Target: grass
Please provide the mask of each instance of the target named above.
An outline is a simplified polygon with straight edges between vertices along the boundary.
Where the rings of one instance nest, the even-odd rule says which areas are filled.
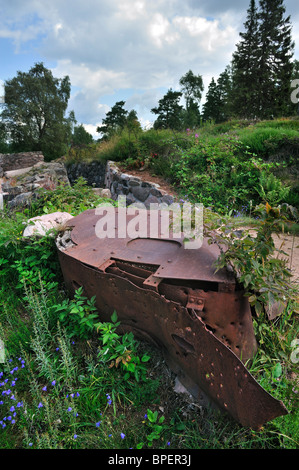
[[[134,448],[187,449],[260,449],[295,448],[298,444],[298,411],[295,406],[292,389],[294,385],[288,376],[291,372],[284,337],[285,329],[289,337],[287,342],[293,338],[293,320],[281,321],[273,328],[263,324],[260,333],[264,339],[263,347],[251,365],[251,371],[272,394],[288,403],[291,414],[286,417],[279,418],[265,425],[259,433],[243,428],[227,416],[212,409],[201,409],[188,397],[184,398],[173,391],[174,377],[165,364],[160,352],[146,343],[138,344],[138,351],[141,356],[145,352],[150,355],[146,380],[140,384],[132,380],[126,382],[120,370],[103,366],[97,362],[96,352],[100,338],[93,334],[88,341],[69,338],[53,314],[53,301],[42,288],[38,294],[30,293],[25,304],[17,302],[21,317],[15,313],[16,301],[13,306],[3,291],[0,291],[1,301],[6,302],[7,311],[5,315],[1,314],[1,336],[5,341],[8,352],[5,363],[1,370],[1,424],[0,448],[65,449],[123,449]],[[31,333],[21,334],[17,343],[14,333],[15,328],[23,322]],[[281,373],[274,375],[272,366],[283,363]],[[157,413],[157,422],[148,420],[149,413]],[[271,345],[272,357],[267,357],[267,348]],[[155,426],[160,426],[155,433]]]

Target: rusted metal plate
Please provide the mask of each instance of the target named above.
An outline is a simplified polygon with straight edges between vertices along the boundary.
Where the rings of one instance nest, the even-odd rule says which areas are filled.
[[[74,227],[72,231],[72,240],[76,245],[68,252],[77,259],[98,268],[111,258],[133,262],[157,265],[156,277],[179,279],[209,281],[235,285],[235,280],[226,270],[222,269],[215,274],[213,264],[219,255],[219,250],[217,246],[209,246],[206,240],[203,240],[203,244],[200,250],[185,250],[184,245],[184,236],[177,238],[170,233],[170,237],[162,238],[137,237],[133,239],[124,235],[118,223],[123,219],[119,214],[119,209],[115,208],[115,210],[103,215],[108,226],[115,229],[114,238],[107,237],[102,239],[97,238],[95,231],[101,216],[96,214],[96,210],[87,210],[72,220]],[[147,213],[146,222],[147,226],[144,232],[150,235],[152,220],[149,213],[154,212],[161,216],[161,211],[144,211]],[[128,214],[124,223],[128,225],[134,220],[134,214]],[[159,224],[157,237],[161,237],[161,228]]]
[[[285,406],[266,392],[249,373],[244,364],[257,351],[249,304],[243,292],[237,289],[233,278],[223,270],[214,277],[212,264],[215,259],[215,252],[210,251],[207,243],[197,250],[185,250],[181,240],[161,239],[129,238],[99,239],[95,234],[95,227],[100,216],[93,211],[87,211],[72,220],[71,239],[76,244],[59,253],[61,266],[67,288],[72,295],[79,286],[84,286],[85,294],[89,297],[96,296],[96,304],[101,321],[110,321],[112,313],[116,310],[123,329],[129,329],[140,336],[150,340],[161,348],[170,367],[187,381],[206,393],[215,403],[243,425],[257,430],[266,422],[276,417],[287,413]],[[190,253],[196,261],[190,267],[192,276],[188,277]],[[162,277],[163,265],[168,276]]]

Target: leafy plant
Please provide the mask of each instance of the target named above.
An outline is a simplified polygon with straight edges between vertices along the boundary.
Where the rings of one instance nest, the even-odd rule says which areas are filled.
[[[153,412],[149,409],[147,409],[147,413],[145,417],[146,421],[146,426],[149,433],[146,434],[147,443],[148,447],[152,447],[155,441],[161,439],[162,434],[167,428],[167,426],[163,425],[166,417],[162,416],[158,419],[158,412],[157,410]],[[144,442],[140,442],[137,446],[137,449],[140,449],[144,447]]]
[[[87,209],[96,208],[99,203],[103,202],[103,198],[96,195],[92,188],[88,186],[86,181],[83,177],[79,177],[75,183],[71,186],[61,185],[57,186],[55,190],[51,191],[45,190],[40,190],[38,197],[34,203],[31,211],[36,215],[47,214],[53,212],[60,211],[62,207],[65,212],[69,212],[73,216],[77,215]]]
[[[110,367],[120,367],[125,372],[124,377],[124,381],[130,377],[133,376],[137,382],[146,380],[147,369],[145,363],[149,361],[150,357],[146,353],[140,358],[137,352],[138,342],[136,341],[132,332],[126,333],[121,336],[116,333],[116,329],[120,326],[120,322],[117,322],[117,315],[115,310],[111,318],[111,322],[99,323],[96,325],[97,331],[101,332],[100,340],[103,345],[99,348],[98,359]]]
[[[259,184],[257,188],[257,192],[258,192],[263,201],[268,202],[271,206],[275,206],[280,203],[285,201],[289,194],[291,188],[284,185],[282,183],[273,173],[268,174],[262,173],[260,177]]]
[[[76,337],[82,340],[86,340],[90,338],[96,327],[96,319],[98,319],[98,314],[96,314],[95,300],[95,296],[89,299],[83,295],[83,288],[79,287],[75,292],[73,299],[66,299],[60,304],[58,304],[53,307],[58,315],[59,320],[64,327],[70,337]]]
[[[258,213],[261,219],[261,223],[256,227],[256,237],[246,229],[241,238],[236,238],[233,231],[232,226],[227,219],[217,220],[220,224],[219,235],[212,236],[220,248],[221,253],[216,263],[216,270],[225,267],[229,267],[235,274],[237,279],[245,288],[248,293],[250,303],[256,310],[257,314],[261,314],[265,308],[270,307],[277,301],[286,305],[289,301],[294,305],[296,304],[297,292],[296,286],[292,286],[290,282],[291,274],[286,267],[286,261],[273,256],[275,248],[272,233],[279,231],[281,224],[284,219],[280,208],[273,208],[267,203],[264,205],[260,205],[255,209]],[[208,229],[207,234],[211,234]]]

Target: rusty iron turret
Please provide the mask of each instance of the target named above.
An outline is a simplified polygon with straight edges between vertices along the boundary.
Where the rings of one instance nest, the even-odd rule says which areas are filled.
[[[114,230],[113,237],[99,238],[96,233],[97,225],[104,215],[98,215],[97,210],[87,210],[69,221],[69,240],[67,244],[58,237],[57,241],[60,263],[67,288],[72,296],[76,289],[83,286],[86,297],[96,296],[96,305],[101,321],[110,321],[112,313],[116,310],[123,331],[131,330],[137,337],[149,340],[161,349],[169,366],[178,376],[181,382],[198,397],[202,391],[220,408],[228,412],[233,418],[244,426],[258,429],[266,422],[287,413],[285,406],[265,391],[247,370],[245,363],[254,356],[257,350],[250,307],[247,298],[231,273],[224,268],[215,273],[214,264],[220,252],[216,245],[211,245],[204,239],[201,247],[196,249],[185,249],[183,236],[178,238],[170,237],[152,236],[130,238],[124,234],[118,222],[120,208],[109,208],[109,215],[105,214],[105,220]],[[135,214],[126,213],[125,223],[129,224]],[[146,223],[150,232],[150,211],[146,211]],[[156,215],[162,217],[161,210]]]

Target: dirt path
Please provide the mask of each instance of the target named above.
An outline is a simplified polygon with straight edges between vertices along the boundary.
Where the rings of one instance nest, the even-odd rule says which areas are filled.
[[[289,256],[284,256],[288,262],[288,266],[291,270],[295,281],[299,283],[299,237],[286,234],[280,234],[279,236],[275,235],[273,237],[276,248],[285,252]],[[121,171],[132,175],[138,177],[144,181],[152,182],[158,184],[162,190],[163,190],[168,194],[172,195],[174,198],[179,199],[178,194],[173,186],[169,184],[162,178],[158,176],[153,176],[148,169],[142,170],[128,170],[120,165],[118,165]],[[281,253],[278,257],[282,257]]]
[[[283,258],[287,260],[287,266],[291,271],[295,282],[299,283],[299,236],[294,237],[293,235],[281,234],[278,236],[275,234],[273,238],[276,248],[285,252],[289,256],[285,256],[281,254],[278,255],[279,258]]]

